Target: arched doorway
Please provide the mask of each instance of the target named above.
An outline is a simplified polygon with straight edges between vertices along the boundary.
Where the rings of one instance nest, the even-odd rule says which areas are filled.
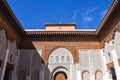
[[[90,80],[90,73],[86,71],[84,73],[83,71],[82,77],[83,79],[81,80]]]
[[[60,72],[55,73],[54,78],[54,80],[67,80],[67,76],[65,72],[60,71]]]
[[[97,71],[95,75],[95,80],[103,80],[103,73],[101,71]]]
[[[61,47],[57,47],[59,48],[54,49],[50,54],[48,58],[49,58],[48,61],[48,68],[51,73],[50,78],[52,80],[65,80],[70,79],[70,75],[71,71],[70,73],[70,67],[73,63],[73,57],[71,53],[68,49]]]

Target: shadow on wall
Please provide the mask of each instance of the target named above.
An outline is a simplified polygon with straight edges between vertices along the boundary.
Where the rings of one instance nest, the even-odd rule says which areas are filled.
[[[17,71],[18,69],[18,79],[16,80],[29,80],[27,79],[32,80],[49,80],[49,76],[50,72],[48,68],[48,65],[46,64],[45,63],[42,59],[41,56],[42,51],[40,49],[39,51],[35,50],[20,50],[19,55],[18,66]]]
[[[32,80],[60,80],[58,79],[63,80],[67,80],[67,74],[65,72],[61,71],[57,72],[53,75],[52,71],[51,73],[48,67],[49,63],[45,63],[42,58],[41,55],[42,57],[42,50],[38,50],[34,49],[30,50],[32,49],[28,50],[28,49],[26,50],[20,50],[18,54],[19,57],[18,58],[17,72],[19,73],[17,73],[18,79],[16,80],[29,80],[27,79]]]
[[[55,73],[54,77],[48,68],[48,64],[45,64],[45,63],[42,59],[40,55],[42,53],[41,51],[31,50],[20,50],[19,55],[18,70],[17,68],[18,72],[18,79],[16,80],[29,80],[27,79],[34,80],[59,80],[59,79],[63,80],[67,80],[67,76],[66,73],[61,71],[60,73],[60,71]]]

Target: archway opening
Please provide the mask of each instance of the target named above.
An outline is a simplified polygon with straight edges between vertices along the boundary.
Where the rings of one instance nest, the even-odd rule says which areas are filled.
[[[103,73],[100,71],[96,71],[95,76],[95,80],[103,80]]]
[[[117,80],[116,73],[114,68],[110,68],[110,73],[112,77],[112,80]]]
[[[56,72],[54,76],[54,80],[67,80],[67,76],[65,72],[59,71],[60,72]]]
[[[83,71],[82,77],[83,79],[81,80],[90,80],[90,73],[86,71],[84,73]]]

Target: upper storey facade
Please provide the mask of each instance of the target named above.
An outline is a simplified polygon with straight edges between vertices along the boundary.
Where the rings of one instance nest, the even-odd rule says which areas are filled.
[[[25,31],[22,27],[18,20],[17,19],[9,6],[5,0],[1,0],[0,3],[0,30],[5,29],[7,36],[8,40],[12,41],[16,40],[17,46],[19,48],[23,47],[25,45],[23,45],[25,42],[27,45],[28,41],[30,43],[37,41],[45,41],[43,42],[52,41],[57,42],[61,41],[65,41],[72,42],[72,41],[77,42],[96,42],[100,45],[105,43],[102,42],[111,40],[113,35],[114,35],[114,31],[117,29],[120,29],[119,23],[120,19],[120,2],[119,0],[115,0],[111,6],[103,20],[96,31],[78,31],[75,28],[76,25],[74,24],[46,24],[46,30],[42,31]],[[19,43],[23,43],[23,44],[22,45]],[[99,47],[100,48],[104,46]],[[27,49],[27,46],[26,47]]]

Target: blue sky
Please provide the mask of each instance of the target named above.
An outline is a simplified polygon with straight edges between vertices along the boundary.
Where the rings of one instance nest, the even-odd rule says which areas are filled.
[[[12,9],[14,13],[25,30],[26,29],[44,29],[44,24],[47,23],[66,23],[64,24],[71,23],[76,23],[76,28],[79,29],[96,29],[99,25],[103,18],[105,14],[108,10],[114,0],[7,0],[8,3]]]

